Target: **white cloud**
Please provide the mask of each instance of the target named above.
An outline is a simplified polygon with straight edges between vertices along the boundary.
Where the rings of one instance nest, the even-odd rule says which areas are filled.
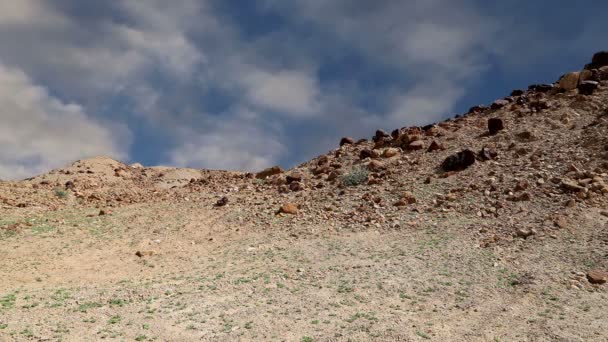
[[[24,25],[40,27],[42,26],[64,24],[64,17],[57,13],[52,9],[47,6],[43,0],[19,0],[17,1],[0,1],[0,27],[7,25]]]
[[[320,107],[318,102],[319,92],[317,80],[314,76],[302,71],[288,71],[268,72],[256,70],[252,70],[249,74],[245,74],[240,81],[245,87],[249,99],[253,104],[263,108],[272,110],[288,116],[302,117],[319,114]]]
[[[65,103],[49,95],[45,88],[33,84],[31,79],[20,70],[9,68],[0,64],[0,147],[0,178],[12,179],[30,176],[84,157],[89,157],[103,154],[122,159],[127,157],[128,145],[128,131],[123,127],[117,125],[113,127],[99,123],[88,117],[83,108],[77,104]]]
[[[220,122],[215,122],[213,129],[207,132],[198,132],[192,129],[184,127],[180,130],[180,144],[170,152],[170,160],[173,165],[182,166],[251,171],[259,170],[276,164],[279,159],[283,156],[287,149],[277,138],[277,133],[268,128],[256,124],[255,119],[256,115],[247,109],[240,116],[224,119]]]

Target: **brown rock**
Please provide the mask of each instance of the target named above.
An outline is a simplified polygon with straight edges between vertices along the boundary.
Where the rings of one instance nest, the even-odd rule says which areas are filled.
[[[415,197],[410,191],[404,193],[401,199],[405,201],[408,204],[415,204],[417,201]]]
[[[278,212],[279,213],[294,215],[296,215],[298,212],[298,208],[295,204],[289,203],[284,203],[280,208]]]
[[[355,140],[353,138],[347,137],[343,137],[340,141],[339,145],[341,146],[346,145],[351,145],[355,143]]]
[[[289,184],[289,188],[290,190],[295,192],[304,190],[304,189],[303,185],[299,182],[293,182]]]
[[[568,90],[566,91],[576,89],[579,81],[580,72],[572,72],[567,74],[566,74],[560,79],[559,84],[560,89]]]
[[[312,172],[315,176],[317,175],[324,174],[328,174],[333,170],[327,165],[322,165],[324,166],[320,166],[314,169]]]
[[[421,140],[417,140],[412,142],[408,145],[408,149],[413,150],[420,150],[424,148],[424,142]]]
[[[287,184],[289,184],[293,182],[301,182],[303,178],[303,175],[300,173],[293,173],[291,174],[286,176],[286,180]]]
[[[380,170],[384,168],[384,163],[383,163],[380,161],[376,160],[372,160],[367,164],[367,168],[372,171],[375,171]]]
[[[442,150],[446,148],[442,145],[444,144],[437,143],[434,139],[429,146],[427,150],[427,152],[433,152],[438,150]]]
[[[382,156],[385,158],[390,158],[399,155],[400,152],[399,149],[395,148],[388,148],[383,152]]]
[[[283,173],[285,171],[279,166],[275,166],[268,168],[256,174],[256,178],[259,179],[266,179],[267,177]]]
[[[593,270],[587,273],[587,278],[590,283],[595,284],[605,284],[608,280],[608,272],[601,270]]]
[[[373,158],[378,158],[379,156],[378,152],[369,149],[365,149],[361,151],[359,156],[361,160],[362,159],[369,158],[375,159]]]

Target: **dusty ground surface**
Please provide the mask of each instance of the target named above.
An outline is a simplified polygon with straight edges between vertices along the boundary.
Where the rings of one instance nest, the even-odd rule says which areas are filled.
[[[131,166],[103,157],[77,161],[72,165],[20,182],[0,182],[0,341],[328,341],[608,341],[608,289],[603,272],[608,271],[608,82],[608,69],[599,76],[599,88],[587,96],[578,91],[532,90],[508,97],[506,102],[422,129],[405,127],[394,135],[342,146],[293,169],[266,177],[235,172]],[[468,148],[477,155],[473,165],[451,172],[440,166],[447,157]],[[488,134],[489,118],[501,118],[505,128],[492,135]],[[427,151],[433,141],[444,148]]]

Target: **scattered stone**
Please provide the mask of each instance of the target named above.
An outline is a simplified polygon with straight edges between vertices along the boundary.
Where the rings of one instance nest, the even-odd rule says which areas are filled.
[[[304,189],[303,185],[299,182],[293,182],[289,184],[289,189],[294,192],[296,192],[304,190]]]
[[[587,273],[587,278],[590,283],[595,284],[605,284],[608,280],[608,272],[601,270],[592,270]]]
[[[269,168],[268,168],[256,174],[256,178],[259,179],[265,179],[268,177],[279,174],[281,174],[285,171],[279,166],[274,166]]]
[[[301,182],[303,179],[303,175],[300,173],[293,173],[291,174],[286,176],[286,180],[287,184],[289,184],[293,182]]]
[[[424,142],[421,140],[417,140],[412,142],[408,145],[408,149],[413,150],[420,150],[424,148]]]
[[[532,229],[532,230],[524,228],[518,228],[516,231],[516,236],[524,239],[528,239],[527,238],[536,234],[535,230]]]
[[[476,159],[475,153],[468,149],[462,151],[448,157],[444,161],[441,165],[441,168],[445,171],[458,171],[463,170],[474,164]]]
[[[401,198],[401,200],[405,201],[408,204],[415,204],[417,201],[413,193],[409,192],[405,192]]]
[[[484,105],[477,105],[472,107],[468,110],[468,114],[479,113],[483,112],[488,109],[488,107]]]
[[[496,158],[498,154],[494,149],[488,147],[484,147],[479,151],[478,155],[479,159],[483,161],[492,160]]]
[[[564,179],[561,183],[560,187],[565,191],[570,192],[584,192],[588,189],[579,185],[575,182],[570,180]]]
[[[105,210],[101,209],[98,214],[98,216],[104,216],[108,214]]]
[[[494,135],[498,133],[500,131],[504,129],[504,125],[502,119],[498,118],[490,118],[488,121],[488,130],[490,135]]]
[[[367,168],[372,171],[376,171],[381,170],[384,168],[384,163],[383,163],[380,161],[376,160],[372,160],[367,164]]]
[[[284,203],[280,208],[278,212],[278,214],[282,213],[285,214],[296,215],[298,212],[299,211],[297,206],[295,204],[289,203]]]
[[[364,159],[369,158],[373,159],[379,157],[378,152],[374,151],[376,150],[365,149],[361,151],[359,155],[360,159]]]
[[[351,145],[355,144],[355,140],[353,138],[347,137],[343,137],[340,141],[339,146],[347,145]]]
[[[395,156],[399,155],[400,151],[398,148],[388,148],[383,152],[382,156],[385,158],[391,158]]]
[[[391,136],[384,131],[380,129],[378,130],[377,130],[373,138],[371,139],[375,142],[377,142],[386,138],[390,137]]]
[[[502,108],[509,104],[509,101],[503,99],[499,99],[499,100],[494,101],[490,107],[490,109],[495,110],[501,109]]]
[[[552,84],[533,84],[535,85],[530,85],[528,88],[529,90],[534,91],[541,93],[544,93],[554,89],[554,85]]]
[[[138,251],[134,254],[137,256],[141,258],[145,256],[152,256],[156,253],[153,251]]]
[[[427,152],[432,152],[440,150],[444,150],[446,148],[442,145],[444,144],[437,143],[434,139],[429,146],[427,150]]]
[[[215,205],[217,207],[222,207],[228,204],[229,200],[228,197],[224,196],[217,201]]]

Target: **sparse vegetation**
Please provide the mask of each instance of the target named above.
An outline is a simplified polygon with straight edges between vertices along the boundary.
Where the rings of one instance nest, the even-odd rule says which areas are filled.
[[[350,171],[341,177],[342,183],[346,186],[356,186],[360,185],[364,183],[368,180],[369,175],[369,171],[362,167],[356,166],[358,167],[353,167]]]

